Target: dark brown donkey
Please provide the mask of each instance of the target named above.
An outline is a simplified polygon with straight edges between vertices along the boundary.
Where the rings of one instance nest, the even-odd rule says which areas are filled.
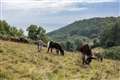
[[[51,41],[49,41],[48,44],[48,51],[46,52],[49,52],[50,48],[52,53],[52,49],[56,49],[56,51],[59,55],[59,51],[61,55],[64,55],[64,51],[61,46],[61,45],[55,42]]]
[[[86,44],[80,47],[80,51],[82,54],[82,64],[88,64],[89,65],[91,63],[92,59],[96,59],[92,56],[92,52],[91,49],[88,44]]]

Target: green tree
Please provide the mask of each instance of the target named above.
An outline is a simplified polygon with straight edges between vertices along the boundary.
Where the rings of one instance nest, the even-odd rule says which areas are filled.
[[[23,35],[24,35],[23,32],[23,30],[22,29],[18,29],[15,27],[11,26],[4,20],[0,20],[0,36],[13,37],[19,37]]]
[[[44,41],[45,42],[47,42],[48,38],[46,34],[46,30],[44,29],[40,26],[39,27],[36,25],[30,25],[27,29],[28,33],[28,37],[33,40],[39,40],[40,39]]]
[[[43,39],[46,33],[46,32],[43,28],[39,26],[37,32],[37,39]]]
[[[24,36],[24,31],[21,29],[19,29],[18,36]]]
[[[68,51],[74,51],[74,44],[70,41],[66,41],[65,45],[65,49]]]
[[[75,41],[74,39],[75,49],[75,50],[79,51],[82,44],[82,41],[80,39],[76,39]]]
[[[18,29],[15,27],[11,27],[10,30],[9,35],[13,37],[20,37],[24,35],[23,32],[23,30],[22,29]]]
[[[28,37],[33,40],[37,40],[37,33],[38,29],[37,25],[30,25],[27,29],[28,33]]]
[[[119,22],[115,22],[117,23],[113,26],[115,27],[112,27],[112,32],[113,36],[112,34],[113,41],[115,42],[115,45],[120,45],[120,20]]]
[[[2,21],[0,21],[0,34],[5,35],[5,34],[9,34],[9,31],[10,27],[6,21],[4,20]]]
[[[105,29],[103,33],[101,34],[100,41],[103,46],[108,47],[119,45],[120,45],[120,32],[119,34],[120,28],[120,22],[117,22],[111,26],[110,27]]]
[[[94,38],[93,41],[93,45],[90,47],[94,48],[100,46],[100,42],[98,38]]]

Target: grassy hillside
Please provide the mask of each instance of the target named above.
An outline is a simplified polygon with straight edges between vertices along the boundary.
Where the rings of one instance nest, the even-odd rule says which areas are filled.
[[[120,21],[120,17],[109,17],[101,18],[97,17],[99,18],[95,17],[97,18],[86,19],[77,21],[68,25],[64,27],[49,33],[47,34],[53,39],[57,41],[60,41],[69,39],[73,40],[77,38],[83,38],[83,36],[86,37],[91,38],[95,37],[99,37],[100,36],[100,32],[101,34],[105,28],[108,28],[118,20]]]
[[[120,75],[120,61],[117,61],[105,59],[104,62],[101,63],[97,61],[93,61],[90,67],[82,66],[80,56],[80,54],[73,54],[66,52],[65,51],[65,56],[60,56],[53,54],[46,53],[46,51],[45,47],[41,53],[38,53],[35,45],[18,43],[6,41],[1,41],[0,39],[0,80],[119,80],[120,78],[119,73]]]

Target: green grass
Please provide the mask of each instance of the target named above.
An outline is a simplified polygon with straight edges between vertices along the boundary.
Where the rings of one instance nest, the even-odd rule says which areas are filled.
[[[18,43],[6,41],[1,41],[0,39],[0,80],[119,80],[120,78],[119,73],[120,75],[120,61],[110,60],[106,59],[101,63],[95,60],[92,62],[90,66],[83,66],[81,63],[81,58],[80,54],[72,54],[68,52],[65,52],[65,56],[56,55],[54,54],[46,53],[46,49],[45,47],[41,53],[37,53],[37,49],[35,45]]]

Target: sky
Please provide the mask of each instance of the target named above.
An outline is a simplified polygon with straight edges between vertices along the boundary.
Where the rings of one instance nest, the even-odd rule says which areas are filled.
[[[79,20],[96,17],[103,17],[116,16],[120,16],[120,0],[0,0],[0,20],[6,20],[10,25],[15,26],[18,28],[22,28],[24,30],[31,24],[35,24],[43,27],[48,32],[52,31],[65,26],[69,24],[78,20]]]

